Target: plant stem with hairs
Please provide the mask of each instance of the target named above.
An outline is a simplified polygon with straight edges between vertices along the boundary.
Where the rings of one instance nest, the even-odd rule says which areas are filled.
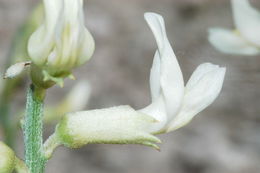
[[[33,85],[31,85],[28,91],[27,96],[26,114],[25,117],[23,129],[24,129],[24,133],[25,153],[25,162],[31,173],[43,173],[45,168],[46,160],[44,156],[43,147],[43,140],[42,136],[43,126],[43,105],[45,94],[45,90],[40,88],[38,88]]]

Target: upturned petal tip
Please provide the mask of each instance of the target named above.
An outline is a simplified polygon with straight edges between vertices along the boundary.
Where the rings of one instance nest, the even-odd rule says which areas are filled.
[[[155,37],[158,47],[157,51],[156,51],[150,76],[150,84],[152,99],[152,103],[141,111],[156,118],[161,124],[160,127],[165,125],[165,123],[173,118],[180,108],[184,92],[184,83],[182,73],[179,64],[169,41],[167,37],[164,20],[162,16],[158,14],[149,12],[150,13],[145,13],[144,17],[148,24]]]
[[[210,105],[219,95],[222,88],[226,71],[226,68],[217,66],[210,63],[204,63],[199,66],[194,72],[187,84],[185,91],[184,100],[181,109],[179,113],[172,121],[168,127],[167,132],[175,130],[185,125],[191,121],[195,115],[196,115]]]

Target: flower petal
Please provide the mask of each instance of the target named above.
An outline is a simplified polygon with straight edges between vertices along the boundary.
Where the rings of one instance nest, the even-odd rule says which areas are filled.
[[[213,28],[209,30],[209,40],[210,42],[215,48],[224,53],[232,54],[245,55],[255,55],[260,53],[260,49],[251,44],[240,36],[239,33],[236,33],[232,31],[220,28]]]
[[[158,98],[159,98],[162,91],[161,90],[160,82],[161,72],[161,62],[160,58],[159,53],[160,52],[156,51],[153,61],[153,63],[150,73],[150,86],[152,101],[154,101]]]
[[[28,47],[28,52],[31,58],[35,64],[40,65],[44,64],[45,63],[54,44],[54,40],[53,39],[56,27],[57,22],[61,14],[61,12],[63,5],[63,0],[44,0],[44,4],[45,18],[44,22],[31,36],[29,40]]]
[[[159,53],[157,50],[154,57],[153,63],[150,74],[150,86],[152,99],[152,103],[148,106],[143,109],[139,110],[141,112],[151,116],[161,123],[156,123],[152,130],[153,132],[157,132],[164,128],[164,127],[166,124],[168,119],[166,110],[164,97],[163,97],[160,83],[161,73],[161,62],[160,58]]]
[[[253,8],[250,4],[248,0],[232,0],[232,6],[235,23],[235,24],[237,28],[241,33],[244,37],[254,44],[255,44],[260,47],[260,31],[259,33],[260,27],[260,12]]]
[[[154,144],[160,142],[160,140],[154,136],[150,134],[150,129],[152,125],[157,122],[151,117],[136,111],[128,106],[118,106],[120,107],[115,107],[104,109],[95,110],[79,112],[67,114],[60,123],[56,126],[56,135],[58,136],[61,143],[68,147],[77,148],[87,144],[93,143],[116,144],[141,144],[154,147],[154,148],[158,149],[158,145]]]
[[[195,71],[193,73],[190,78],[190,79],[187,83],[185,87],[186,92],[192,90],[192,88],[196,87],[203,77],[213,71],[219,69],[219,66],[217,65],[215,65],[211,63],[204,63],[200,65],[199,65]]]
[[[78,55],[78,59],[76,63],[76,66],[79,66],[83,64],[91,58],[94,52],[95,48],[95,41],[93,37],[87,28],[83,28],[85,29],[82,31],[83,36],[82,34],[81,40],[82,38],[81,42],[82,42],[81,46],[81,50]]]
[[[179,111],[183,97],[184,91],[184,85],[182,73],[176,57],[168,40],[167,36],[163,17],[157,14],[153,13],[146,13],[145,18],[152,31],[154,35],[158,45],[158,49],[155,55],[153,66],[151,70],[151,74],[150,81],[153,103],[156,99],[160,99],[164,102],[164,106],[160,108],[161,110],[166,109],[166,113],[165,115],[167,120],[171,120],[178,111]],[[161,101],[156,102],[160,104],[151,103],[153,104],[147,107],[150,108],[149,115],[156,117],[156,113],[151,110],[156,110],[159,105],[163,105]],[[157,120],[165,119],[165,117],[162,117]]]
[[[156,133],[158,133],[163,130],[166,125],[168,121],[167,113],[164,99],[162,95],[159,95],[161,96],[154,101],[148,106],[138,111],[141,113],[148,115],[152,117],[158,121],[158,123],[151,124],[154,125],[151,128],[151,132]]]
[[[181,111],[180,112],[176,117],[170,124],[168,127],[167,132],[177,129],[187,124],[193,117],[211,104],[216,99],[220,92],[223,84],[226,69],[217,66],[209,63],[205,63],[205,64],[200,65],[195,71],[188,82],[185,92],[184,100]]]

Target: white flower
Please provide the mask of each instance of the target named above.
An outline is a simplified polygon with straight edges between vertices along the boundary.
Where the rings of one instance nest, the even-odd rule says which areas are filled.
[[[226,69],[209,63],[201,64],[192,75],[185,88],[182,73],[181,71],[175,55],[167,38],[164,22],[163,18],[157,14],[153,13],[146,13],[145,17],[155,36],[158,45],[158,49],[155,55],[152,69],[151,70],[150,83],[152,99],[152,103],[147,107],[141,110],[140,111],[153,117],[160,122],[156,128],[154,129],[155,133],[162,132],[167,132],[181,127],[189,122],[194,116],[212,103],[219,94],[222,87]]]
[[[232,4],[233,13],[236,30],[230,30],[219,28],[213,28],[209,30],[209,41],[219,50],[225,53],[231,54],[250,55],[255,55],[260,53],[260,32],[259,34],[260,26],[260,12],[253,8],[250,4],[248,0],[231,0]]]
[[[34,32],[30,38],[28,46],[28,52],[33,63],[44,70],[45,80],[55,80],[55,78],[70,76],[72,69],[79,66],[83,64],[90,59],[93,53],[94,49],[94,41],[91,35],[84,25],[83,4],[83,0],[44,0],[45,18],[43,24]]]
[[[59,124],[56,129],[56,134],[62,144],[71,147],[76,147],[91,143],[118,143],[122,144],[129,143],[142,144],[150,146],[157,147],[154,143],[160,140],[151,135],[171,131],[181,127],[188,123],[193,117],[212,103],[219,94],[222,87],[226,69],[209,63],[202,64],[196,69],[185,87],[182,74],[178,62],[169,42],[167,37],[163,18],[159,15],[154,13],[146,13],[145,18],[154,34],[158,45],[158,50],[156,51],[151,71],[150,84],[152,99],[152,103],[144,109],[139,110],[135,110],[129,106],[122,106],[98,110],[92,110],[67,114]]]

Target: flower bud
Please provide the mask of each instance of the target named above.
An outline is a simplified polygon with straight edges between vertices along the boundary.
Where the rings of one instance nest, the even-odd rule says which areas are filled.
[[[6,145],[2,142],[0,142],[0,173],[12,173],[14,169],[15,165],[15,155],[13,151]]]
[[[116,144],[140,144],[150,146],[159,149],[155,143],[159,143],[161,141],[159,139],[149,133],[150,128],[156,121],[151,117],[144,114],[138,112],[128,106],[120,106],[111,108],[88,111],[79,112],[67,114],[56,127],[56,133],[61,143],[68,147],[73,148],[78,148],[84,145],[93,143]]]
[[[30,62],[19,62],[21,63],[17,63],[9,67],[6,72],[4,76],[4,79],[17,77],[19,75],[23,72],[27,65],[28,66],[32,63]]]
[[[83,64],[90,59],[94,51],[94,42],[93,38],[89,32],[84,26],[83,5],[83,0],[44,0],[45,19],[42,25],[34,32],[30,38],[28,46],[28,52],[33,63],[41,69],[37,71],[32,71],[33,75],[40,72],[44,74],[43,80],[46,81],[50,80],[56,82],[70,75],[73,68],[77,67]]]

